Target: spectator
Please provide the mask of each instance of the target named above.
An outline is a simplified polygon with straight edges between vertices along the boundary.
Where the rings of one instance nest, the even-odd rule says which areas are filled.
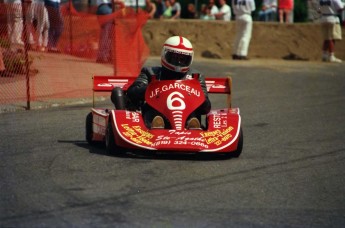
[[[100,21],[101,25],[101,29],[100,33],[99,44],[98,52],[96,62],[101,63],[108,63],[112,61],[112,43],[113,37],[112,39],[113,29],[113,20],[111,19],[106,20],[108,21]],[[113,14],[112,1],[108,0],[97,0],[97,3],[98,7],[96,13],[99,17],[101,17],[105,15]]]
[[[156,0],[156,11],[154,15],[154,18],[157,19],[161,18],[165,10],[165,6],[163,2],[163,0]]]
[[[152,0],[145,0],[146,5],[145,6],[145,11],[149,14],[149,18],[151,19],[155,17],[154,16],[156,12],[156,6],[155,4],[150,1]]]
[[[252,31],[252,18],[251,14],[255,9],[255,4],[254,0],[232,0],[232,6],[234,11],[236,22],[236,36],[234,46],[233,55],[233,59],[238,60],[248,60],[248,57],[247,57],[249,45],[251,39]]]
[[[259,21],[276,21],[277,5],[277,0],[263,0],[262,6],[261,9],[258,14],[259,16]]]
[[[220,7],[219,12],[215,14],[215,18],[218,20],[230,21],[231,19],[231,10],[230,6],[226,3],[226,0],[219,0],[219,3]]]
[[[165,3],[165,9],[162,16],[161,17],[161,18],[166,19],[170,19],[172,16],[172,8],[171,4],[169,0],[166,0]]]
[[[215,16],[215,14],[219,13],[219,10],[215,3],[215,0],[209,0],[208,5],[209,10],[210,8],[210,15],[211,19],[214,19],[212,20],[216,19]]]
[[[48,52],[58,53],[61,52],[57,49],[57,45],[63,31],[64,24],[63,19],[61,13],[60,6],[61,0],[45,0],[45,5],[47,9],[48,13],[49,22],[48,43]]]
[[[105,17],[103,16],[107,15],[112,14],[116,7],[123,6],[121,0],[97,0],[97,3],[98,7],[96,13],[101,19],[100,21],[101,27],[98,52],[96,62],[101,63],[107,63],[112,62],[112,49],[113,31],[113,27],[114,23],[113,19]]]
[[[319,0],[309,0],[307,1],[308,13],[308,21],[315,21],[320,19],[320,14],[319,9],[320,7]]]
[[[47,47],[48,41],[49,22],[47,9],[46,8],[44,4],[44,0],[33,0],[27,13],[27,29],[29,41],[30,44],[33,49],[36,49],[39,51],[45,51]],[[36,35],[34,36],[32,31],[34,26],[33,27],[34,19],[37,23],[35,31]],[[38,41],[35,41],[34,37],[36,37]],[[32,46],[37,45],[37,47],[35,48]]]
[[[22,41],[23,24],[22,5],[21,0],[4,0],[5,5],[6,3],[7,17],[7,27],[8,37],[10,41],[11,45],[11,49],[17,50],[15,49],[23,48],[24,44],[23,39]]]
[[[343,61],[335,57],[334,52],[335,40],[341,40],[342,36],[340,22],[338,15],[340,13],[344,10],[344,3],[339,0],[320,0],[320,11],[322,15],[321,20],[323,36],[324,40],[323,45],[323,53],[322,60],[324,61],[340,63]]]
[[[209,7],[205,4],[204,3],[201,7],[200,15],[200,19],[205,20],[213,20],[215,19],[214,16],[211,15],[211,11]]]
[[[279,22],[282,23],[293,23],[293,14],[294,4],[294,0],[279,0],[279,7],[278,5],[279,11]]]
[[[195,5],[193,3],[189,3],[187,7],[186,19],[196,19],[197,15],[195,8]]]
[[[170,0],[171,5],[172,9],[172,15],[171,19],[179,19],[181,14],[181,7],[180,3],[176,0]]]

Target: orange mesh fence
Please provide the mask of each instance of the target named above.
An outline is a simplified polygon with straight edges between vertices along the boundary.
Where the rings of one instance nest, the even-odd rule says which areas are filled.
[[[148,18],[147,14],[143,11],[130,8],[121,8],[116,10],[111,14],[99,16],[89,13],[77,12],[73,5],[65,4],[60,6],[60,13],[56,14],[53,7],[46,6],[41,13],[38,9],[42,6],[33,6],[34,4],[24,3],[26,4],[0,4],[0,105],[9,103],[31,101],[43,101],[48,99],[71,98],[83,98],[92,96],[92,75],[132,76],[136,77],[149,54],[149,50],[142,37],[142,29]],[[104,27],[108,23],[110,35],[104,40]],[[101,58],[103,52],[108,53],[107,58]],[[59,38],[54,40],[52,34]],[[103,41],[99,40],[103,35]]]

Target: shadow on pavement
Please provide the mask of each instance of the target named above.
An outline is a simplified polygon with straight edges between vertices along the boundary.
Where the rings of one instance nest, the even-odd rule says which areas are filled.
[[[117,154],[116,153],[110,154],[107,153],[104,143],[96,143],[93,145],[88,144],[86,140],[58,140],[58,143],[68,143],[73,144],[79,147],[89,150],[90,153],[100,155],[112,157],[124,158],[139,159],[144,159],[167,160],[183,160],[206,161],[223,160],[232,159],[232,157],[227,154],[226,155],[222,154],[201,153],[179,152],[154,151],[146,150],[142,150],[128,149],[125,153]]]

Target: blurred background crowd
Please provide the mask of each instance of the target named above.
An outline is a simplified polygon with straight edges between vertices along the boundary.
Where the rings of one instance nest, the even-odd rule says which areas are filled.
[[[146,9],[150,12],[154,11],[152,19],[193,19],[218,20],[222,19],[220,16],[216,17],[213,15],[216,10],[220,11],[224,3],[229,6],[233,13],[232,4],[231,0],[137,0],[123,0],[126,6],[131,6],[135,7],[137,2],[140,8]],[[320,17],[318,10],[319,0],[255,0],[256,9],[253,13],[253,21],[281,21],[281,15],[288,14],[289,22],[306,22],[318,20]],[[77,10],[87,12],[96,12],[97,6],[97,0],[73,0],[73,3]],[[263,17],[264,11],[265,12],[271,15],[268,17]],[[345,17],[344,12],[340,17],[344,20]],[[234,14],[232,13],[231,20],[234,20]],[[69,2],[66,0],[62,0],[62,2]],[[169,11],[171,11],[171,16],[169,12]]]
[[[68,79],[68,97],[72,96],[83,81],[75,77],[77,73],[85,75],[94,75],[94,69],[80,69],[72,62],[65,65],[57,66],[64,59],[55,53],[66,54],[83,58],[94,63],[113,64],[113,75],[136,75],[150,51],[155,52],[155,43],[161,44],[160,39],[173,33],[174,28],[164,33],[167,24],[176,27],[176,31],[184,33],[192,32],[185,25],[196,26],[208,30],[212,27],[214,34],[210,33],[207,38],[194,36],[195,44],[199,46],[199,55],[204,57],[221,58],[230,58],[238,60],[246,60],[251,56],[273,57],[270,55],[253,53],[268,48],[275,58],[288,55],[295,59],[315,59],[322,54],[322,61],[341,62],[338,58],[330,61],[329,54],[321,53],[320,43],[321,31],[315,22],[307,24],[314,29],[306,31],[302,24],[303,31],[298,30],[293,41],[294,46],[287,48],[287,42],[291,42],[293,31],[290,29],[300,23],[318,21],[322,17],[319,0],[0,0],[0,103],[27,98],[28,84],[34,89],[29,99],[42,99],[61,94],[61,88],[54,92],[50,86],[51,78],[60,78],[57,67],[69,71],[76,70],[65,74],[74,76]],[[252,36],[260,43],[252,48],[253,52],[247,56],[252,34],[252,21],[258,21],[257,25],[265,26],[270,35],[265,39],[272,39],[271,46],[261,44],[262,40],[258,32]],[[142,29],[144,25],[155,27],[145,34],[145,40],[149,40],[152,46],[148,47],[143,38]],[[305,53],[316,52],[311,56],[305,57],[299,52],[302,48],[307,49]],[[210,35],[217,41],[214,46],[209,44]],[[344,11],[336,15],[344,23]],[[41,72],[35,67],[49,58],[53,58],[39,67]],[[296,25],[281,26],[282,23],[296,23]],[[29,81],[31,75],[35,75],[35,80]],[[279,45],[282,46],[282,52],[277,52]],[[277,31],[278,39],[271,35]],[[339,51],[340,57],[344,58],[343,52]],[[302,45],[298,42],[308,40]],[[246,17],[240,21],[244,13]],[[87,74],[80,70],[88,70]],[[18,79],[18,75],[26,75]],[[27,88],[23,89],[23,81]],[[243,3],[251,2],[250,6]],[[302,32],[304,37],[299,39]],[[193,19],[197,23],[190,23]],[[219,33],[225,34],[222,38]],[[56,54],[43,54],[45,52]],[[152,23],[146,23],[148,19]],[[235,23],[225,23],[231,21]]]

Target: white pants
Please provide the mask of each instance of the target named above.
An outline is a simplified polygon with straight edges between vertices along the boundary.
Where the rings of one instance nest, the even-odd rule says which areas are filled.
[[[240,16],[236,16],[236,35],[235,42],[233,48],[233,54],[240,56],[247,56],[248,52],[249,44],[251,39],[252,31],[252,19],[251,15],[247,14],[245,14]]]
[[[11,45],[24,45],[23,41],[22,40],[23,24],[22,11],[22,7],[21,3],[6,3],[7,15],[7,20],[8,38],[10,39]]]
[[[33,22],[36,18],[37,24],[36,31],[37,45],[40,46],[47,47],[48,39],[49,24],[48,13],[46,8],[44,4],[44,2],[32,2],[27,14],[27,30],[30,44],[34,44],[36,43],[34,39],[33,30]]]

